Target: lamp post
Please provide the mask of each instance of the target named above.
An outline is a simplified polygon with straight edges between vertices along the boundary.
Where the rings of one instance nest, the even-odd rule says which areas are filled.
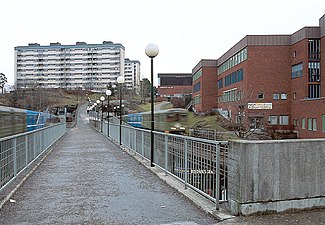
[[[121,146],[122,144],[121,138],[122,132],[122,86],[125,81],[124,77],[123,76],[119,76],[117,79],[117,83],[119,84],[119,90],[120,100],[119,104],[120,112],[120,118],[119,116],[120,122],[120,131],[119,142]]]
[[[103,96],[100,97],[101,105],[101,132],[103,132],[103,103],[105,99],[105,97]]]
[[[95,111],[94,115],[95,127],[96,129],[97,122],[96,124],[97,114],[97,104],[95,101],[94,105]]]
[[[97,111],[96,117],[96,121],[99,120],[99,108],[100,100],[96,100],[98,110]]]
[[[112,94],[111,90],[106,90],[107,100],[107,134],[109,138],[109,116],[110,118],[109,111],[109,99],[111,94]]]
[[[158,45],[150,43],[152,44],[148,44],[145,49],[145,53],[151,60],[151,156],[150,163],[151,167],[154,167],[153,160],[154,162],[154,132],[153,134],[154,128],[154,93],[153,74],[153,58],[157,56],[159,52],[159,50]]]

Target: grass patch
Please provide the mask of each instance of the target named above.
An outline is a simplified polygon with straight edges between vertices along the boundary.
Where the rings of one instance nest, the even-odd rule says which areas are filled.
[[[199,116],[197,115],[193,112],[189,112],[188,115],[188,121],[187,126],[190,128],[197,127],[201,127],[207,129],[214,129],[221,132],[226,131],[228,131],[227,130],[220,126],[217,122],[217,116],[215,115]]]

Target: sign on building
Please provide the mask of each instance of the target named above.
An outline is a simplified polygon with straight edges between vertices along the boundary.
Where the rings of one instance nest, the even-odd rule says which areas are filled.
[[[272,109],[272,103],[248,103],[248,109],[252,109],[263,110],[267,110]]]

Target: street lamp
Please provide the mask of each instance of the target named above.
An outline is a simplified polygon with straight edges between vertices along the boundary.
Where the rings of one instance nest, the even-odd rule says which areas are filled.
[[[100,100],[96,100],[98,110],[97,111],[96,117],[96,121],[99,120],[99,108]]]
[[[153,76],[153,58],[157,56],[159,52],[159,50],[158,45],[150,43],[152,44],[148,44],[145,49],[145,53],[151,60],[151,157],[150,161],[151,167],[154,167],[153,160],[154,162],[154,132],[153,134],[154,128],[154,95]]]
[[[118,83],[120,87],[119,87],[120,103],[119,101],[120,114],[120,118],[119,116],[120,122],[120,131],[119,142],[121,146],[122,144],[121,138],[122,132],[122,86],[125,81],[125,78],[123,76],[119,76],[117,79],[117,83]]]
[[[107,100],[107,134],[109,138],[109,116],[110,118],[109,111],[109,99],[111,94],[112,94],[111,90],[106,90]]]
[[[105,98],[106,97],[102,96],[100,98],[101,104],[102,102],[101,107],[101,132],[103,132],[103,103],[105,99]]]
[[[97,122],[96,124],[97,114],[97,104],[95,101],[94,105],[95,111],[94,116],[95,128],[97,128]]]

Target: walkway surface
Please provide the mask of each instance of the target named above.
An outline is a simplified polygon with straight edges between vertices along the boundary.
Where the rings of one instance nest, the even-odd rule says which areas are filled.
[[[218,222],[215,218],[202,211],[190,201],[157,177],[154,173],[148,170],[131,156],[88,125],[84,109],[79,116],[79,122],[74,128],[70,129],[66,135],[47,157],[37,169],[23,184],[0,211],[0,224],[119,224],[189,224],[210,225]]]

